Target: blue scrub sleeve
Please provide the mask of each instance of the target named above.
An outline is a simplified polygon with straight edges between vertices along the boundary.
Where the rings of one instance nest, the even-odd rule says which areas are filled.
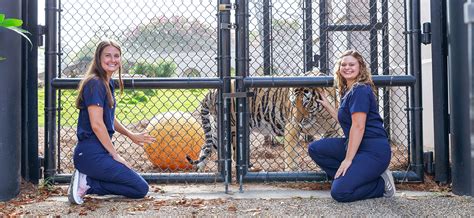
[[[86,107],[90,106],[91,105],[95,105],[103,108],[105,103],[106,95],[106,89],[104,84],[102,81],[95,79],[90,79],[84,87],[83,94],[83,100]]]
[[[369,86],[363,85],[364,86],[360,86],[354,87],[354,89],[351,98],[349,102],[349,110],[351,114],[352,114],[356,112],[363,112],[367,114],[369,113],[370,103],[370,95],[372,94],[372,90]]]

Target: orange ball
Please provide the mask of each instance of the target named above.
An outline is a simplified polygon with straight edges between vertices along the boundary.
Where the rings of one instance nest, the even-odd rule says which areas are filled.
[[[168,112],[166,113],[159,114],[152,119],[146,129],[150,135],[156,138],[156,142],[149,144],[145,144],[144,148],[151,162],[157,167],[163,170],[169,170],[173,171],[180,170],[188,170],[194,167],[186,160],[186,155],[189,155],[193,160],[197,159],[205,139],[204,133],[200,123],[193,117],[191,113],[183,112]]]

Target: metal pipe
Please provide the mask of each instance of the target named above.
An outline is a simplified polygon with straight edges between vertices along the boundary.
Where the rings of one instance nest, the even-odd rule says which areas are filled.
[[[38,41],[39,37],[38,22],[38,5],[37,1],[33,1],[23,0],[23,18],[25,29],[31,33],[30,38],[32,45],[24,43],[25,47],[23,50],[25,53],[23,62],[23,66],[26,66],[25,74],[23,93],[24,98],[22,103],[24,111],[24,118],[22,124],[24,131],[22,131],[22,176],[25,180],[34,184],[38,184],[40,176],[39,171],[40,169],[38,155],[38,72]]]
[[[382,26],[383,24],[382,33],[382,65],[383,75],[390,75],[390,54],[389,31],[388,27],[389,25],[389,21],[388,14],[389,16],[388,4],[388,0],[383,0],[382,5]],[[389,140],[391,140],[391,124],[390,89],[386,88],[382,88],[383,96],[383,117],[384,127],[388,135]]]
[[[313,68],[313,48],[312,50],[313,44],[313,39],[312,34],[313,36],[312,21],[312,0],[305,0],[304,8],[303,10],[304,14],[303,25],[303,33],[304,31],[303,39],[304,49],[303,47],[304,53],[304,72],[308,72],[312,70]]]
[[[231,169],[232,162],[231,157],[232,149],[232,138],[230,118],[231,103],[229,98],[222,98],[223,94],[231,92],[230,67],[231,69],[231,43],[230,30],[232,26],[230,18],[230,8],[219,7],[218,20],[219,27],[218,54],[219,75],[223,82],[219,97],[220,96],[222,104],[219,114],[219,122],[223,125],[219,128],[221,132],[219,135],[220,146],[218,146],[219,152],[222,156],[218,159],[223,161],[223,165],[219,167],[224,173],[226,190],[226,194],[228,190],[228,184],[230,184],[232,180]],[[231,5],[229,0],[220,0],[219,5]]]
[[[463,17],[463,1],[449,0],[447,4],[448,12],[448,30],[449,40],[448,44],[449,48],[448,61],[448,76],[450,84],[450,94],[449,98],[450,102],[451,142],[452,183],[453,193],[460,195],[469,195],[471,191],[469,185],[472,180],[472,175],[470,175],[469,162],[470,162],[471,128],[469,120],[470,114],[469,107],[470,103],[469,95],[465,94],[470,89],[468,67],[469,63],[467,46],[468,42],[467,35],[467,26],[464,22]]]
[[[21,76],[22,60],[21,56],[22,44],[21,36],[5,28],[0,28],[0,34],[1,38],[0,43],[0,56],[6,59],[0,61],[0,121],[0,152],[0,201],[7,201],[17,196],[20,190],[20,171],[21,129]],[[7,18],[21,18],[21,1],[0,1],[0,7]]]
[[[50,85],[50,81],[54,78],[56,78],[57,72],[57,58],[58,54],[57,47],[57,0],[46,0],[46,28],[47,26],[45,45],[45,91],[45,139],[44,143],[45,165],[45,177],[52,177],[57,171],[55,158],[56,158],[56,106],[56,91],[53,86]]]
[[[320,55],[319,62],[320,70],[323,74],[328,75],[330,74],[329,64],[328,57],[328,19],[327,4],[327,0],[320,0],[319,4],[320,24],[319,30],[320,35],[319,50]]]
[[[410,65],[410,70],[409,70],[416,79],[416,81],[410,93],[410,106],[409,110],[412,115],[411,125],[412,133],[411,141],[412,139],[411,149],[413,152],[411,156],[411,168],[421,179],[423,182],[423,148],[422,109],[422,87],[421,80],[422,82],[421,67],[421,40],[420,17],[420,0],[412,0],[410,6],[410,20],[409,24],[411,33],[409,44],[411,53],[409,56]]]
[[[237,93],[246,93],[248,89],[244,86],[243,79],[248,76],[250,59],[249,58],[249,42],[248,38],[249,32],[249,16],[248,0],[237,0],[237,8],[235,18],[237,23],[236,38],[236,56],[235,60],[236,64],[236,74],[235,89]],[[249,115],[248,111],[247,98],[243,97],[236,98],[237,115],[236,126],[236,141],[237,153],[236,168],[237,178],[239,182],[239,189],[241,193],[243,190],[243,176],[248,172],[249,156]]]
[[[327,174],[321,171],[317,172],[309,171],[307,172],[303,171],[300,172],[248,172],[245,177],[245,181],[252,182],[270,182],[277,181],[281,182],[286,181],[329,181]],[[413,171],[392,171],[392,174],[396,182],[420,182],[421,178]]]
[[[124,88],[139,89],[183,89],[216,88],[222,88],[222,81],[218,78],[193,78],[189,77],[187,78],[159,78],[155,79],[151,78],[143,78],[135,79],[131,78],[123,79],[124,84]],[[54,88],[59,89],[76,89],[81,79],[67,78],[56,78],[52,80],[51,84]]]
[[[263,12],[262,10],[263,16],[263,50],[264,62],[263,69],[264,75],[271,75],[273,70],[272,62],[271,57],[272,42],[271,33],[271,25],[270,20],[271,16],[270,11],[270,0],[263,0]]]
[[[208,183],[223,182],[223,178],[220,174],[212,173],[184,173],[186,174],[180,173],[141,173],[140,175],[147,181],[151,183],[157,183],[161,184],[166,183]],[[51,177],[52,181],[56,183],[70,183],[71,174],[57,174],[53,177]]]
[[[448,102],[447,52],[446,11],[446,2],[434,0],[435,1],[431,1],[431,12],[432,42],[431,50],[432,58],[432,73],[433,109],[434,141],[435,169],[435,181],[445,184],[450,182],[449,144],[449,125]]]
[[[464,4],[464,19],[468,26],[468,66],[469,72],[468,70],[470,85],[469,99],[470,101],[470,135],[471,137],[470,146],[465,146],[468,147],[463,149],[470,153],[470,164],[465,164],[467,165],[466,170],[470,169],[470,176],[466,175],[470,180],[465,181],[468,183],[466,189],[470,187],[470,195],[474,196],[474,144],[474,98],[474,41],[473,43],[474,37],[474,0],[470,0]]]
[[[249,77],[244,79],[244,83],[246,87],[295,87],[299,86],[312,87],[328,87],[333,86],[333,76],[319,76],[317,77]],[[376,86],[380,87],[385,86],[413,86],[416,82],[415,77],[409,75],[395,76],[377,75],[372,78]]]
[[[370,64],[369,62],[371,72],[372,74],[376,74],[377,73],[378,65],[378,43],[377,30],[375,27],[377,24],[377,0],[370,0],[369,16],[370,24],[371,27],[370,32],[370,41]]]

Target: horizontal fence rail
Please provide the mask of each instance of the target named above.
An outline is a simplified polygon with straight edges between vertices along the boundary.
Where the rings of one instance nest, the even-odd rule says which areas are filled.
[[[123,79],[124,88],[131,89],[193,89],[216,88],[220,88],[222,85],[222,81],[218,78],[138,78],[136,79],[132,78]],[[54,78],[51,83],[54,88],[59,89],[76,89],[81,79],[69,78]]]

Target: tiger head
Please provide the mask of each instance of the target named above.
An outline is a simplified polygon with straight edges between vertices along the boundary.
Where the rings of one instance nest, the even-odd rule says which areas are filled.
[[[292,89],[290,96],[290,100],[293,107],[297,107],[298,108],[298,112],[302,113],[306,116],[315,112],[319,110],[322,105],[316,100],[321,99],[320,91],[321,93],[322,89],[321,88],[317,88],[299,87],[300,88],[296,88]]]
[[[303,132],[307,134],[316,135],[327,135],[327,131],[333,131],[336,127],[337,121],[332,118],[329,112],[325,109],[323,105],[317,101],[321,99],[321,94],[324,90],[328,95],[328,100],[334,103],[337,109],[337,102],[335,97],[335,93],[333,88],[325,88],[317,87],[313,88],[307,87],[301,87],[299,88],[293,88],[290,95],[290,100],[292,107],[296,108],[297,115],[295,117],[301,128]]]

